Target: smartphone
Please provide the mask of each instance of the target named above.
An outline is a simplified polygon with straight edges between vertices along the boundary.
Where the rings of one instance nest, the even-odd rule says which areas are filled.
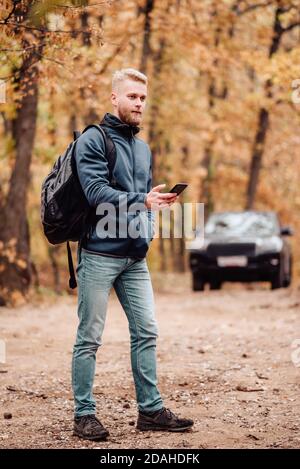
[[[179,183],[177,184],[168,192],[172,193],[176,193],[178,195],[183,192],[183,190],[189,185],[186,183]]]

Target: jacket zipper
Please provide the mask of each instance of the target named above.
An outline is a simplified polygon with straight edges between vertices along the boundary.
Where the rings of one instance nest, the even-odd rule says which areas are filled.
[[[132,129],[131,130],[131,135],[129,140],[131,151],[133,163],[133,180],[134,192],[138,192],[136,191],[135,178],[135,165],[134,148],[133,149],[134,141],[134,137]]]

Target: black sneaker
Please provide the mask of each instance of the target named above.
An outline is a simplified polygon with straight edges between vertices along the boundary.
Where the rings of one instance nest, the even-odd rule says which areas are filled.
[[[81,417],[75,417],[74,422],[74,430],[73,435],[77,436],[84,439],[97,441],[101,440],[105,440],[109,435],[108,430],[104,428],[100,421],[96,417],[96,416],[92,414],[88,414]]]
[[[155,431],[163,431],[178,432],[185,431],[191,428],[194,424],[193,420],[189,419],[180,418],[168,409],[164,407],[162,409],[156,412],[151,414],[147,414],[139,412],[137,424],[137,429],[142,431],[146,431],[150,430]]]

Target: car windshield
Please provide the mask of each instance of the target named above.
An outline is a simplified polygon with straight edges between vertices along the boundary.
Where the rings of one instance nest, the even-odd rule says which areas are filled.
[[[205,227],[205,235],[241,236],[242,235],[247,236],[270,236],[278,234],[279,230],[278,222],[275,214],[268,212],[239,212],[233,213],[228,212],[228,213],[211,214]]]

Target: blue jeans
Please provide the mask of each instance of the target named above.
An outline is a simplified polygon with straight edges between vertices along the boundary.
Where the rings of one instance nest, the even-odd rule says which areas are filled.
[[[129,257],[125,258],[110,257],[88,252],[83,249],[78,252],[78,264],[77,268],[78,282],[78,311],[79,323],[76,340],[73,350],[72,369],[72,382],[75,404],[75,416],[79,417],[87,414],[95,414],[96,406],[92,391],[94,380],[97,348],[101,345],[101,339],[104,327],[110,290],[113,286],[128,319],[131,345],[131,363],[136,392],[136,397],[139,410],[152,412],[161,409],[163,405],[161,397],[157,387],[156,366],[156,349],[157,327],[154,311],[154,300],[151,280],[146,259],[138,260]]]

